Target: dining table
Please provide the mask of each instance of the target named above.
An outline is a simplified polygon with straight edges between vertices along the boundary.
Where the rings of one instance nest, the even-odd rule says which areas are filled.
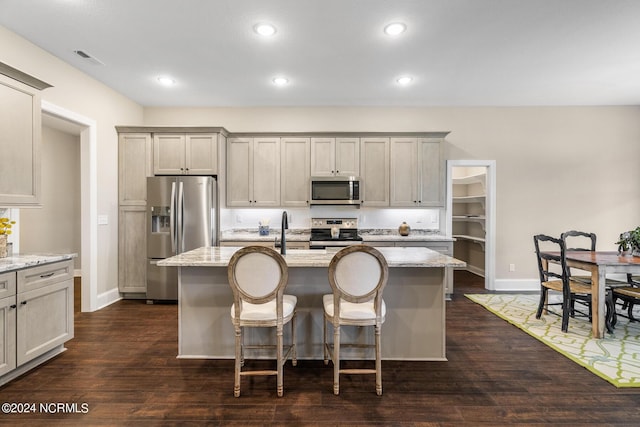
[[[612,274],[640,274],[640,257],[622,254],[614,251],[566,251],[565,255],[567,266],[591,272],[591,277],[592,285],[595,290],[592,295],[592,336],[595,338],[604,338],[605,334],[605,319],[606,311],[605,307],[606,283],[606,276]],[[557,254],[557,252],[549,252]]]

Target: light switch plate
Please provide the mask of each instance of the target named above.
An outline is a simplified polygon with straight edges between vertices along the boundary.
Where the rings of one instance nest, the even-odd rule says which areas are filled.
[[[98,215],[98,225],[108,225],[108,215]]]

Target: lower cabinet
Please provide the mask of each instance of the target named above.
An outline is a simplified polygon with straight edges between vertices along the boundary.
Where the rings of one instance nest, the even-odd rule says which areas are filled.
[[[147,288],[147,227],[146,220],[147,212],[145,206],[121,206],[119,212],[119,226],[118,275],[119,291],[124,294],[146,294]]]
[[[441,253],[445,255],[453,257],[453,242],[449,241],[414,241],[410,242],[396,242],[395,247],[425,247]],[[445,270],[445,294],[448,300],[453,294],[453,271],[450,267]]]
[[[0,279],[0,286],[4,283],[14,281],[14,295],[0,299],[0,384],[6,382],[4,375],[8,376],[14,370],[72,339],[74,335],[73,292],[73,260],[68,260],[1,274]]]

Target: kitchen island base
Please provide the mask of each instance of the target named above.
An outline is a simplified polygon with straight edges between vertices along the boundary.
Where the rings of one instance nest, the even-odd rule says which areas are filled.
[[[388,284],[384,291],[387,313],[382,329],[382,358],[389,360],[421,360],[440,361],[445,360],[445,300],[444,289],[445,267],[390,267]],[[178,358],[234,359],[234,331],[230,316],[230,308],[233,302],[232,293],[227,280],[227,268],[222,266],[180,266],[179,271],[179,329]],[[322,296],[331,293],[326,267],[289,267],[289,278],[286,293],[297,296],[297,346],[299,359],[323,360],[323,315]],[[373,328],[343,327],[341,331],[342,343],[355,342],[363,344],[374,344]],[[247,342],[274,343],[275,339],[272,331],[249,328],[247,332]],[[358,348],[345,348],[341,350],[343,359],[356,358],[374,358],[373,350]],[[285,342],[291,339],[287,331],[285,335]],[[332,335],[331,325],[328,332]]]

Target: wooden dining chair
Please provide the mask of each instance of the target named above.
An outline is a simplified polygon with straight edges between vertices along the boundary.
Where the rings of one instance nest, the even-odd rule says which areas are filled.
[[[334,293],[323,296],[324,316],[323,328],[324,344],[324,361],[326,366],[330,358],[333,363],[334,384],[333,389],[335,395],[339,395],[339,384],[340,374],[375,374],[376,394],[382,396],[381,337],[381,329],[386,313],[386,305],[382,297],[388,278],[388,266],[385,258],[376,248],[363,245],[353,245],[344,248],[335,254],[329,265],[329,283]],[[375,352],[375,369],[340,369],[340,352],[341,346],[357,347],[362,348],[373,347]],[[341,326],[374,326],[375,344],[371,345],[350,343],[341,344]],[[327,324],[333,325],[333,343],[328,343]]]
[[[617,316],[619,315],[628,319],[631,321],[636,321],[640,320],[633,316],[633,310],[635,305],[640,303],[640,277],[627,274],[627,278],[628,286],[616,287],[612,289],[612,298],[613,312],[611,318],[611,325],[615,327],[617,320]],[[623,301],[623,311],[626,311],[626,314],[618,314],[615,309],[618,298]]]
[[[570,280],[569,272],[566,261],[566,250],[564,240],[541,234],[533,237],[538,264],[541,288],[540,300],[536,314],[537,319],[541,318],[543,312],[560,315],[562,319],[561,331],[567,332],[571,309],[572,302],[577,296],[590,307],[591,303],[593,290],[592,285]],[[548,302],[549,290],[561,292],[561,302],[552,304]],[[547,309],[551,305],[560,305],[562,309],[561,315]],[[590,317],[589,313],[583,315]]]
[[[283,394],[283,365],[291,355],[293,366],[297,364],[295,324],[297,297],[284,294],[288,278],[288,269],[284,258],[276,251],[267,247],[249,246],[240,249],[234,253],[229,262],[227,273],[234,300],[231,310],[231,317],[235,332],[235,358],[234,397],[240,397],[241,376],[277,375],[277,394],[280,398]],[[276,361],[277,365],[275,370],[243,370],[246,349],[275,348],[276,352]],[[246,327],[257,327],[261,328],[276,327],[276,345],[244,345],[243,332]],[[283,346],[283,325],[291,322],[291,345]]]

